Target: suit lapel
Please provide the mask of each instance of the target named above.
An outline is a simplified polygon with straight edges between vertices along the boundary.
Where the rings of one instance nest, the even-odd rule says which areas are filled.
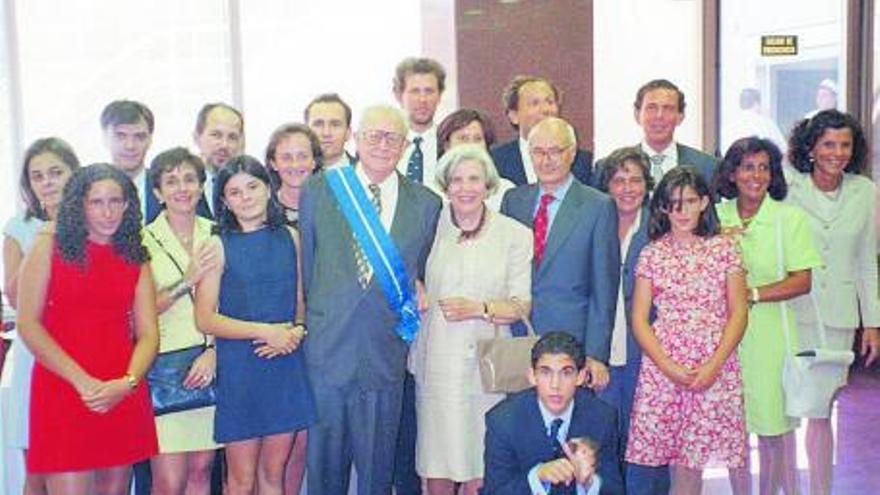
[[[412,183],[398,172],[394,172],[398,175],[398,194],[396,207],[389,234],[401,253],[403,254],[401,249],[404,238],[414,231],[413,227],[417,225],[419,220],[419,212],[415,205],[416,201]]]
[[[558,210],[549,231],[544,253],[539,270],[539,273],[547,269],[553,257],[565,240],[572,232],[577,221],[577,211],[581,203],[581,199],[579,193],[579,184],[575,180],[571,185]]]
[[[647,207],[643,207],[640,213],[640,226],[633,235],[627,250],[624,266],[634,266],[636,261],[636,254],[640,252],[642,247],[648,242],[647,235],[647,222],[649,222],[649,215]]]
[[[531,443],[535,451],[533,456],[541,462],[545,462],[552,459],[553,451],[548,435],[544,420],[538,405],[538,400],[536,392],[532,391],[529,395],[524,410],[524,417],[519,418],[519,424],[523,429],[523,438],[532,439]]]
[[[515,178],[514,182],[518,184],[528,184],[527,177],[524,168],[524,161],[521,155],[519,144],[518,140],[514,142],[514,147],[512,155],[514,158],[511,163],[512,167],[511,171]]]

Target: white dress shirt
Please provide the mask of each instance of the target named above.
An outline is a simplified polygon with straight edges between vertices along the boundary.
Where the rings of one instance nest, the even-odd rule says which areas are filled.
[[[640,227],[641,219],[641,214],[638,212],[635,219],[620,244],[620,258],[621,262],[620,269],[621,270],[617,304],[614,324],[611,342],[609,364],[612,366],[625,366],[627,359],[627,333],[628,329],[625,306],[625,299],[623,289],[623,280],[624,276],[623,271],[627,253],[633,237]]]
[[[399,182],[397,174],[393,172],[380,183],[375,185],[379,185],[381,206],[380,220],[386,231],[390,234],[392,224],[396,210]],[[368,198],[372,198],[372,194],[369,190],[369,185],[373,183],[363,171],[363,167],[358,164],[355,168],[357,178],[363,187]]]
[[[408,145],[396,167],[406,177],[408,163],[414,149],[414,138],[421,137],[420,149],[423,156],[423,184],[435,191],[440,191],[435,179],[437,170],[437,145],[436,124],[433,124],[422,133],[418,133],[410,129],[407,135]]]
[[[535,184],[538,180],[531,157],[528,142],[525,138],[519,136],[518,142],[524,170],[528,184]]]
[[[651,148],[644,140],[641,144],[641,148],[649,157],[649,158],[659,154],[665,157],[660,166],[662,173],[660,177],[652,175],[655,181],[659,182],[663,175],[667,173],[678,165],[677,143],[673,141],[662,151],[658,152]],[[652,163],[648,164],[653,172],[653,167]]]
[[[573,412],[574,402],[573,398],[564,412],[560,415],[556,416],[546,409],[538,398],[538,404],[544,423],[548,439],[551,432],[551,423],[558,418],[563,420],[557,433],[557,439],[560,443],[565,442],[567,438]],[[540,463],[531,469],[528,474],[528,480],[531,491],[533,495],[548,495],[550,488],[550,484],[539,480],[537,473]],[[578,484],[576,488],[577,495],[598,495],[602,483],[598,473],[594,473],[592,482],[588,488]]]

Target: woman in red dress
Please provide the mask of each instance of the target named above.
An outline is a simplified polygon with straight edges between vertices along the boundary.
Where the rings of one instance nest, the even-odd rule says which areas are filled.
[[[158,345],[154,287],[145,248],[141,245],[139,200],[133,183],[120,171],[106,164],[97,164],[78,170],[65,187],[55,226],[38,236],[23,265],[19,288],[18,326],[22,337],[38,361],[33,371],[30,443],[27,459],[29,471],[46,474],[49,495],[123,494],[127,491],[131,464],[154,455],[158,448],[148,388],[140,383],[155,356]]]

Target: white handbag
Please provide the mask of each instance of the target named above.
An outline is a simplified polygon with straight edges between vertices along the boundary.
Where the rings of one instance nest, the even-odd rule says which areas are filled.
[[[816,330],[820,342],[819,347],[795,353],[792,350],[787,305],[783,300],[779,305],[781,313],[786,355],[784,360],[782,381],[784,390],[785,412],[787,416],[806,418],[825,418],[829,416],[831,401],[837,390],[845,384],[845,378],[841,381],[840,376],[847,376],[841,370],[849,367],[854,359],[854,353],[850,350],[837,350],[827,348],[825,329],[814,294],[810,292],[809,297],[815,316]],[[777,264],[780,277],[785,277],[781,217],[778,217],[776,226]]]

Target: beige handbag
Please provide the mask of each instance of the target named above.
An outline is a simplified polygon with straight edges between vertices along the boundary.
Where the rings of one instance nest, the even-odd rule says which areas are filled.
[[[514,297],[513,301],[519,315],[527,329],[527,336],[519,337],[501,337],[499,325],[495,325],[495,338],[481,340],[477,342],[477,350],[480,372],[483,388],[486,393],[515,393],[530,387],[527,374],[531,364],[531,351],[538,338],[527,315],[518,301]]]

